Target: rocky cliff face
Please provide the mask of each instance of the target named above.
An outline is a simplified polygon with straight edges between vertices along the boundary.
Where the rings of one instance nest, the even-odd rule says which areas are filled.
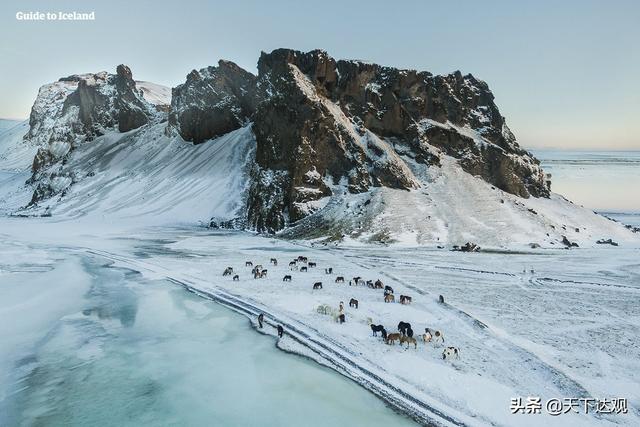
[[[219,61],[218,67],[208,67],[198,71],[194,70],[188,75],[185,83],[172,89],[172,95],[168,131],[172,134],[175,130],[187,141],[198,143],[217,137],[241,127],[254,115],[256,106],[260,99],[256,84],[256,77],[230,61]]]
[[[33,162],[31,182],[36,184],[31,205],[62,191],[74,181],[73,172],[64,169],[64,160],[77,145],[89,141],[111,130],[126,132],[152,122],[159,122],[166,117],[167,106],[159,98],[153,103],[146,100],[142,91],[137,88],[130,69],[124,65],[118,65],[115,75],[104,72],[95,74],[73,75],[42,87],[32,109],[30,117],[30,130],[24,138],[40,146]]]
[[[241,196],[246,206],[241,217],[234,222],[258,231],[274,232],[316,213],[337,196],[347,199],[378,189],[392,189],[410,192],[432,185],[428,174],[453,159],[456,167],[518,197],[549,197],[549,190],[537,160],[519,147],[495,104],[487,84],[471,76],[457,72],[443,76],[410,70],[403,70],[355,61],[335,60],[319,49],[305,53],[287,49],[280,49],[260,55],[256,76],[229,61],[220,61],[217,66],[191,71],[184,83],[173,89],[170,102],[162,99],[166,89],[149,83],[135,82],[128,67],[120,65],[115,74],[104,73],[71,76],[42,87],[31,113],[29,133],[24,137],[40,147],[33,162],[34,204],[54,194],[62,193],[77,177],[64,164],[74,147],[109,132],[125,132],[167,119],[166,136],[178,135],[184,140],[199,144],[249,125],[255,138],[255,150],[250,151],[247,192]]]
[[[317,211],[334,192],[344,189],[351,193],[362,193],[373,187],[386,187],[411,190],[424,185],[414,175],[415,164],[438,168],[442,154],[454,157],[464,170],[507,192],[523,197],[548,197],[549,191],[537,160],[519,147],[494,102],[494,98],[485,82],[457,72],[444,76],[410,70],[403,70],[355,61],[336,61],[321,50],[305,53],[287,49],[278,49],[268,54],[262,53],[258,63],[258,75],[254,76],[231,63],[226,62],[188,75],[186,83],[174,89],[170,123],[184,139],[198,143],[237,128],[248,121],[252,122],[257,145],[247,212],[249,226],[259,231],[276,231]]]

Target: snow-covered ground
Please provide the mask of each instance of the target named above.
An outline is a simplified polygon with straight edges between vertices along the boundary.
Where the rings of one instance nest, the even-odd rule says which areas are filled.
[[[103,257],[75,251],[53,250],[48,246],[3,238],[0,242],[0,384],[0,426],[48,425],[55,426],[115,425],[120,426],[165,425],[199,426],[208,425],[259,425],[266,427],[288,425],[324,426],[330,424],[366,425],[371,426],[414,425],[411,420],[395,413],[381,401],[355,383],[311,361],[278,351],[272,337],[255,334],[249,322],[240,315],[162,280],[149,280],[129,270],[112,267]]]
[[[413,416],[445,425],[637,425],[640,421],[640,350],[637,340],[640,323],[638,249],[629,246],[502,253],[462,253],[426,248],[313,246],[233,232],[214,232],[201,229],[140,228],[97,222],[59,222],[52,219],[1,219],[3,240],[22,242],[26,257],[31,246],[61,253],[85,253],[142,273],[148,279],[166,279],[254,318],[258,312],[265,312],[268,325],[283,324],[287,333],[279,344],[282,348],[308,355],[346,375]],[[543,402],[552,398],[628,398],[629,414],[605,415],[567,413],[556,417],[541,415],[510,414],[510,398],[540,396]],[[418,342],[418,350],[386,345],[371,335],[368,319],[394,332],[399,321],[409,321],[417,335],[427,327],[443,330],[447,344],[460,348],[460,361],[442,361],[442,347]],[[400,294],[413,296],[413,304],[383,303],[382,291],[334,283],[336,275],[380,279]],[[347,323],[340,325],[328,316],[316,313],[316,306],[325,303],[337,309],[339,302],[344,300]],[[318,263],[306,273],[290,270],[287,263],[298,254]],[[266,279],[253,279],[245,261],[263,264],[269,271]],[[225,267],[232,266],[240,277],[239,282],[221,275]],[[350,297],[359,300],[359,309],[347,307]],[[323,290],[312,290],[313,282],[323,281]],[[294,276],[291,283],[281,282],[285,273]],[[271,257],[279,259],[279,266],[268,265]],[[438,294],[445,297],[445,305],[437,302]],[[333,275],[324,274],[326,267],[333,267]]]

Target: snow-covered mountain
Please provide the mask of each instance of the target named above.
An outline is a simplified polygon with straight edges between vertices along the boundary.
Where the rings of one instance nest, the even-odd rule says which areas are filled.
[[[322,51],[302,52],[280,49],[261,55],[256,76],[227,61],[188,74],[186,82],[171,90],[148,82],[135,82],[128,67],[119,65],[116,74],[102,73],[71,76],[41,87],[28,122],[0,135],[0,169],[15,172],[0,190],[1,211],[27,215],[50,215],[62,218],[88,216],[165,224],[204,221],[216,226],[237,227],[291,237],[391,243],[461,245],[469,241],[489,246],[592,244],[601,237],[634,242],[635,236],[623,227],[551,193],[539,161],[519,146],[494,102],[487,84],[460,71],[444,76],[353,61],[336,61]]]

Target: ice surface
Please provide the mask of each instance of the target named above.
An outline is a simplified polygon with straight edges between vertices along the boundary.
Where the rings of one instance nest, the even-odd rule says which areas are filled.
[[[395,413],[369,393],[348,380],[307,360],[275,350],[272,337],[256,335],[245,318],[166,282],[146,280],[132,271],[108,268],[104,258],[61,251],[53,247],[38,249],[15,242],[4,241],[0,246],[3,263],[0,275],[0,340],[2,347],[0,362],[0,425],[111,425],[128,426],[151,425],[253,425],[270,426],[293,425],[413,425],[411,421]],[[22,262],[28,253],[30,262]]]
[[[534,154],[539,158],[545,171],[552,174],[552,191],[562,194],[577,203],[598,211],[629,211],[640,212],[640,151],[572,151],[550,150],[534,150]]]

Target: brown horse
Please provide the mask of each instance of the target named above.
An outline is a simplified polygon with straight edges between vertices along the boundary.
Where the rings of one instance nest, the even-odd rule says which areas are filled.
[[[384,302],[387,303],[394,302],[395,300],[394,295],[392,294],[388,294],[384,296]]]
[[[392,334],[388,334],[386,340],[385,339],[386,344],[391,344],[391,345],[395,344],[395,341],[401,339],[401,335],[398,333],[390,333]]]
[[[409,346],[412,342],[414,344],[414,348],[418,349],[417,348],[417,342],[415,338],[407,336],[401,336],[400,339],[400,344],[407,343],[407,348],[409,348]]]

